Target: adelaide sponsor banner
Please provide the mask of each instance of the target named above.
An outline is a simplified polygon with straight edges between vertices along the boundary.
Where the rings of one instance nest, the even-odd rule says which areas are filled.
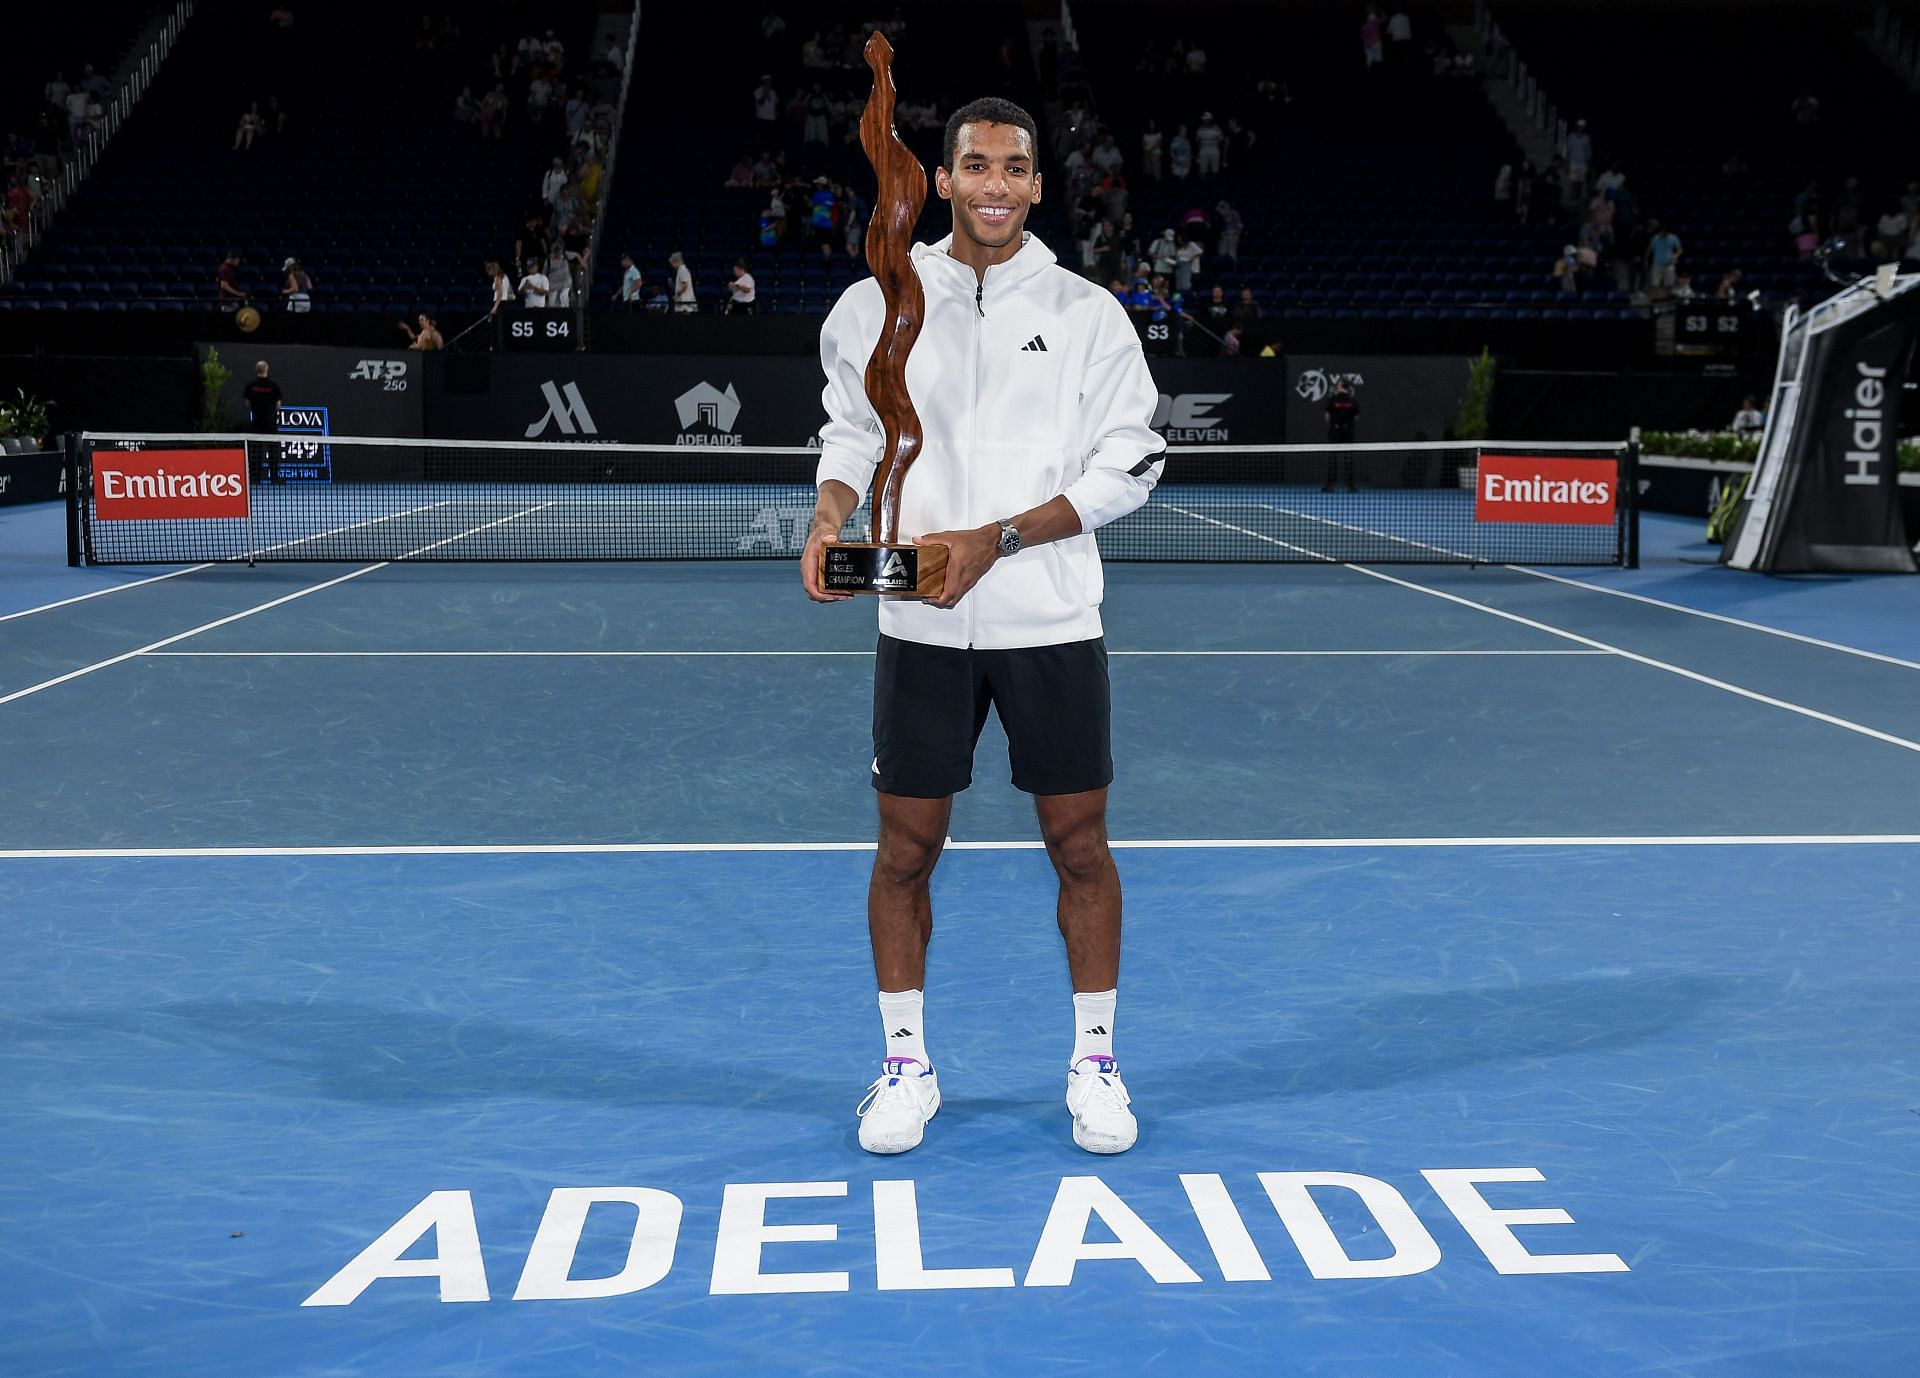
[[[245,448],[234,448],[151,451],[97,450],[92,452],[94,519],[99,521],[246,518],[249,514],[248,468]]]
[[[448,438],[556,440],[666,444],[704,447],[814,444],[824,416],[820,399],[823,381],[817,359],[799,357],[688,355],[623,356],[566,354],[541,357],[489,356],[484,386],[435,386],[428,396],[426,420],[431,435]],[[1159,392],[1152,424],[1173,444],[1264,444],[1285,440],[1285,408],[1277,385],[1281,373],[1279,362],[1158,359],[1149,362]]]
[[[1611,525],[1615,521],[1619,472],[1612,462],[1552,457],[1483,453],[1479,460],[1475,513],[1476,522],[1578,525]]]
[[[219,345],[222,363],[232,374],[221,396],[234,429],[246,429],[246,408],[240,392],[255,377],[256,363],[267,362],[270,377],[282,388],[281,428],[296,434],[419,437],[423,432],[424,354],[400,350],[359,349],[312,345],[226,344]],[[209,345],[198,346],[199,361],[204,365]]]

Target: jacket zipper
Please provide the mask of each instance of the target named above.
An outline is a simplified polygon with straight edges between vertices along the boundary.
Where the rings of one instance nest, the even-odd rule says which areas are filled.
[[[966,520],[970,527],[975,522],[973,482],[977,432],[977,407],[980,390],[981,332],[984,315],[983,303],[984,275],[977,281],[975,294],[976,314],[972,340],[972,358],[970,363],[969,414],[969,441],[966,471]],[[974,647],[976,629],[975,604],[967,603],[967,644],[970,652]]]

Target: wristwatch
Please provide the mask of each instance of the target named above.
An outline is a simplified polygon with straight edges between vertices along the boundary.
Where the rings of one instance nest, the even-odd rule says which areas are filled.
[[[1000,556],[1011,556],[1018,553],[1022,546],[1021,535],[1010,520],[1001,519],[998,523],[1000,530],[998,549]]]

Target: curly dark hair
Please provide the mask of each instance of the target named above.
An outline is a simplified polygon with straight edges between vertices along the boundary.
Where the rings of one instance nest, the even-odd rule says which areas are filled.
[[[1039,146],[1037,123],[1026,110],[1013,102],[997,97],[984,97],[962,106],[951,115],[945,127],[943,150],[943,166],[951,170],[955,157],[959,132],[964,125],[971,123],[988,123],[1014,126],[1024,129],[1030,137],[1037,157]]]

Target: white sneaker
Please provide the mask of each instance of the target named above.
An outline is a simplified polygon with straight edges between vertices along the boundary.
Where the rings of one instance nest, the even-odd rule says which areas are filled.
[[[1080,1148],[1095,1154],[1118,1154],[1133,1148],[1138,1136],[1137,1120],[1129,1108],[1130,1098],[1118,1072],[1116,1060],[1109,1056],[1087,1056],[1074,1063],[1069,1072],[1066,1104],[1073,1116],[1073,1139]]]
[[[898,1154],[912,1149],[922,1141],[925,1124],[938,1112],[941,1102],[935,1070],[911,1058],[890,1058],[883,1060],[883,1075],[872,1083],[856,1111],[860,1118],[859,1141],[862,1148],[874,1154]]]

